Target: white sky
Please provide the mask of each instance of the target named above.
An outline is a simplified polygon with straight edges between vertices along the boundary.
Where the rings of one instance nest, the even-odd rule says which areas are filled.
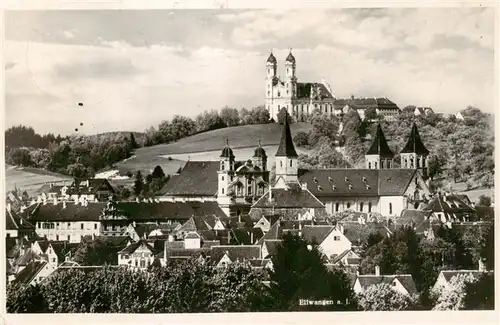
[[[177,114],[193,117],[205,109],[219,109],[226,105],[234,107],[251,107],[263,104],[266,59],[272,48],[281,68],[290,46],[297,60],[297,74],[299,81],[327,81],[338,98],[353,95],[362,97],[386,96],[402,107],[413,104],[433,107],[437,112],[454,113],[471,104],[493,114],[494,106],[494,8],[387,9],[350,9],[282,11],[227,10],[61,11],[32,11],[6,12],[5,50],[6,86],[6,127],[18,124],[33,126],[37,132],[70,133],[77,127],[84,133],[124,130],[143,130]]]

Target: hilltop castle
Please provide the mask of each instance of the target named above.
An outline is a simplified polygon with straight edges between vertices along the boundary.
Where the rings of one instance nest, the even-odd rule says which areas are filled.
[[[265,106],[270,113],[270,117],[277,121],[277,115],[282,108],[285,108],[289,114],[297,120],[302,120],[317,108],[322,114],[341,115],[345,113],[350,109],[355,109],[363,120],[364,116],[364,109],[371,107],[375,108],[378,114],[384,115],[388,120],[400,112],[398,106],[387,98],[355,98],[352,95],[350,99],[339,99],[334,96],[330,87],[326,82],[298,82],[296,74],[296,60],[291,51],[285,59],[285,75],[284,79],[280,79],[277,75],[277,67],[278,63],[276,58],[271,51],[266,63],[266,77],[265,81],[266,85]]]

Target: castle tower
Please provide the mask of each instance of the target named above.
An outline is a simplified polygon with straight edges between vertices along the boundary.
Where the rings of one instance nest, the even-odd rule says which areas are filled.
[[[390,149],[388,145],[381,127],[379,122],[377,129],[375,137],[371,146],[367,152],[365,156],[365,163],[367,169],[387,169],[392,168],[393,159],[394,155]]]
[[[407,142],[400,154],[401,158],[401,168],[422,170],[424,178],[427,176],[427,168],[428,166],[427,157],[430,153],[423,143],[419,134],[416,124],[414,123],[410,134]]]
[[[294,182],[298,182],[298,156],[295,150],[288,122],[288,113],[285,119],[280,142],[279,147],[275,156],[276,172],[276,178],[274,186],[276,188],[285,188],[287,183]]]
[[[254,154],[252,161],[254,165],[259,167],[263,170],[261,171],[266,171],[267,169],[267,156],[265,151],[261,146],[260,139],[258,148],[255,149]]]
[[[228,141],[226,141],[226,147],[222,151],[220,158],[220,163],[218,173],[218,186],[217,201],[222,210],[229,216],[229,207],[231,203],[231,198],[228,192],[231,181],[231,177],[234,172],[234,161],[235,157],[232,150],[229,146]]]
[[[277,78],[277,61],[275,57],[272,52],[271,52],[267,60],[266,65],[266,90],[265,102],[266,108],[269,112],[271,117],[277,116],[278,112],[276,112],[274,107],[275,91],[274,87],[277,83],[278,79]]]

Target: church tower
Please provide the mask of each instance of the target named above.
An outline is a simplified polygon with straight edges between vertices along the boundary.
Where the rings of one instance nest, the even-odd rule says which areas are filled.
[[[218,186],[217,201],[222,210],[229,216],[230,211],[231,198],[228,192],[230,183],[231,183],[231,178],[234,173],[234,167],[235,157],[232,150],[229,146],[228,142],[226,142],[226,147],[222,151],[220,157],[220,161],[218,173]]]
[[[285,84],[286,92],[285,97],[292,99],[296,98],[297,94],[297,87],[296,66],[296,62],[295,58],[290,49],[290,51],[286,59],[285,66]],[[291,101],[290,103],[290,109],[292,106]]]
[[[285,119],[280,142],[279,147],[275,156],[276,172],[276,178],[274,186],[276,188],[285,188],[287,183],[294,182],[298,182],[298,156],[295,150],[288,121],[288,113]]]
[[[372,144],[365,156],[365,163],[367,169],[387,169],[392,168],[393,159],[394,155],[390,149],[388,145],[381,127],[380,122],[377,126],[376,134]]]
[[[267,169],[267,156],[265,150],[263,149],[259,139],[259,144],[258,148],[255,149],[253,157],[252,156],[252,161],[254,166],[258,166],[262,171],[266,171]]]
[[[407,142],[400,154],[401,158],[401,168],[422,170],[424,179],[427,175],[427,168],[428,166],[427,157],[430,153],[423,143],[419,134],[416,124],[414,123],[409,137]]]
[[[275,112],[274,103],[275,95],[275,91],[274,86],[277,85],[277,61],[275,57],[272,52],[271,52],[267,60],[266,65],[266,94],[265,98],[266,98],[265,102],[266,108],[269,111],[271,118],[277,115],[278,112]]]

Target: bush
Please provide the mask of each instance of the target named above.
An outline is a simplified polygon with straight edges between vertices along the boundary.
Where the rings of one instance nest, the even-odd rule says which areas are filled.
[[[297,147],[307,147],[308,145],[308,140],[309,136],[308,133],[301,131],[300,131],[293,137],[293,141]]]
[[[484,195],[480,195],[478,205],[481,206],[490,207],[492,202],[491,197]]]

